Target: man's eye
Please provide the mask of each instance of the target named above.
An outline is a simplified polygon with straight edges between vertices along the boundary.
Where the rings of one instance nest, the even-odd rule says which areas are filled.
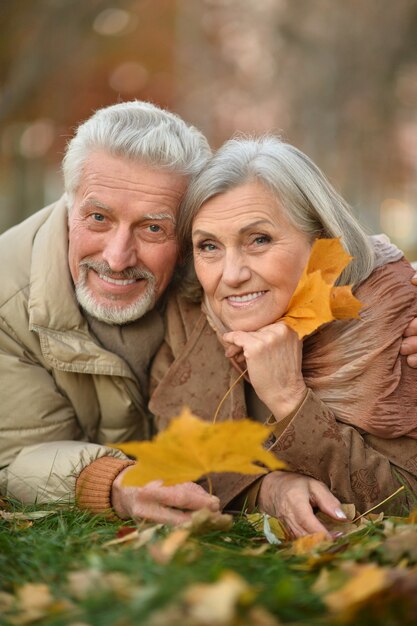
[[[105,216],[99,213],[93,213],[92,216],[94,221],[99,222],[103,222],[105,218],[103,217]]]
[[[161,232],[162,229],[161,229],[160,225],[156,224],[150,224],[148,227],[150,231],[154,233],[158,233]]]

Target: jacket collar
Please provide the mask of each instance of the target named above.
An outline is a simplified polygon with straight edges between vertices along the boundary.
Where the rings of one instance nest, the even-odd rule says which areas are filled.
[[[38,333],[43,354],[53,367],[61,370],[95,374],[104,374],[133,377],[131,370],[122,359],[104,349],[94,341],[89,331],[87,322],[81,312],[77,302],[68,263],[68,234],[66,197],[64,194],[59,201],[52,206],[48,217],[35,235],[33,244],[28,306],[29,312],[29,329]]]

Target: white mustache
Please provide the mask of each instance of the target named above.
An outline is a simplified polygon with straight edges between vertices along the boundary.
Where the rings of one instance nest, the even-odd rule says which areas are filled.
[[[103,261],[98,261],[87,259],[80,262],[80,268],[92,269],[98,273],[112,277],[129,280],[133,279],[137,280],[139,279],[154,280],[154,274],[145,268],[135,267],[130,267],[120,272],[113,272],[107,262]]]

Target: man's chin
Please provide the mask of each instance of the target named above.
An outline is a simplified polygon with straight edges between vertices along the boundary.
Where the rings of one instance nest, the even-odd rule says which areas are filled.
[[[135,301],[131,302],[127,302],[120,299],[110,299],[98,300],[90,293],[85,289],[77,287],[76,292],[77,299],[80,305],[85,312],[92,317],[102,322],[113,325],[120,325],[132,322],[138,320],[154,307],[155,303],[155,297],[153,292],[148,292]]]

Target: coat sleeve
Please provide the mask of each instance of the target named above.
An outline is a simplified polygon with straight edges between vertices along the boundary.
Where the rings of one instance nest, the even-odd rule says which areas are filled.
[[[29,347],[23,345],[4,321],[0,319],[0,378],[1,382],[0,421],[0,492],[27,503],[55,501],[74,502],[76,478],[84,468],[99,457],[108,456],[127,459],[120,451],[84,441],[85,437],[69,400],[58,388],[51,373],[37,361]]]

